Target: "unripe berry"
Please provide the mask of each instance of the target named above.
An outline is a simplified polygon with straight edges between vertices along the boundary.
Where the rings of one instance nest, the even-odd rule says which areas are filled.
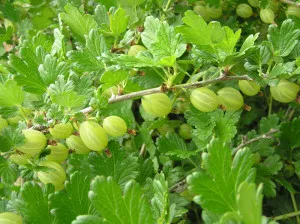
[[[261,159],[261,157],[259,153],[257,152],[253,154],[253,160],[254,164],[256,164],[260,163]]]
[[[219,101],[218,103],[218,98],[217,96],[213,91],[206,87],[202,87],[196,89],[191,92],[190,99],[191,102],[194,107],[203,112],[209,112],[214,110],[218,107]]]
[[[248,0],[249,5],[251,5],[251,6],[256,8],[257,7],[259,6],[259,0]]]
[[[295,167],[291,164],[284,164],[283,174],[285,178],[289,178],[293,176],[295,173]]]
[[[25,165],[29,163],[28,159],[26,154],[22,154],[14,153],[15,154],[11,154],[9,158],[10,161],[19,165]]]
[[[45,147],[47,142],[47,138],[45,136],[42,132],[31,129],[26,129],[21,132],[24,134],[25,138],[25,143],[22,145],[18,147],[16,147],[16,150],[18,150],[32,157],[39,153]]]
[[[142,51],[148,50],[143,46],[139,45],[133,45],[129,48],[128,53],[128,55],[131,56],[135,56]]]
[[[9,212],[2,212],[4,213],[0,213],[0,223],[3,224],[20,224],[24,223],[22,221],[22,217],[19,215],[15,213]]]
[[[66,143],[70,149],[76,150],[75,151],[75,153],[80,154],[86,154],[90,152],[91,150],[84,144],[82,140],[79,136],[72,135],[66,139]]]
[[[253,81],[243,80],[239,80],[238,84],[240,89],[244,94],[248,96],[252,96],[256,95],[259,91],[260,90],[260,86],[258,85]]]
[[[265,9],[261,9],[260,12],[260,17],[263,22],[269,24],[274,23],[275,14],[274,13],[272,9],[267,8]]]
[[[186,124],[182,124],[179,128],[179,134],[183,139],[188,140],[192,138],[192,132],[193,128],[190,125]]]
[[[169,124],[168,123],[164,123],[163,125],[157,128],[157,129],[159,133],[159,134],[164,136],[169,132],[174,132],[174,127],[173,127]]]
[[[286,80],[280,80],[279,84],[276,86],[274,86],[270,87],[270,91],[273,98],[278,101],[284,103],[288,103],[294,100],[296,97],[299,90],[299,86],[297,84],[290,82]]]
[[[219,8],[211,7],[206,6],[206,11],[207,9],[208,15],[212,18],[216,19],[220,17],[221,17],[222,13],[222,9],[220,6]]]
[[[49,145],[47,148],[49,149],[51,153],[45,157],[47,159],[45,160],[53,161],[59,163],[61,163],[65,161],[68,157],[68,148],[62,144],[61,143],[57,143],[57,145],[53,146],[54,145]]]
[[[236,11],[237,15],[243,18],[248,18],[252,16],[253,12],[251,6],[248,5],[248,4],[242,3],[244,4],[239,4],[236,9]]]
[[[239,91],[231,87],[227,87],[220,89],[218,92],[219,101],[221,105],[225,107],[225,110],[230,111],[235,111],[241,109],[244,104],[244,102],[243,97]]]
[[[206,7],[203,5],[196,5],[193,7],[193,11],[197,14],[199,15],[206,21],[210,20],[209,12],[208,12]]]
[[[156,94],[147,95],[142,97],[142,105],[145,111],[151,115],[157,117],[163,117],[167,115],[171,112],[172,108],[172,103],[168,96],[166,94],[162,93],[154,93]]]
[[[134,152],[135,150],[134,144],[132,139],[128,139],[130,140],[126,140],[124,144],[124,148],[128,151],[130,152]]]
[[[73,127],[71,123],[65,123],[67,124],[61,123],[56,125],[53,128],[49,128],[49,131],[53,138],[58,139],[65,139],[69,137],[73,132]]]
[[[286,11],[286,15],[288,16],[292,15],[290,16],[295,16],[299,18],[300,18],[300,8],[293,5],[292,5],[288,6],[288,7]]]
[[[56,189],[56,190],[63,184],[66,179],[66,174],[62,166],[56,162],[50,161],[43,161],[39,163],[39,166],[42,166],[50,168],[52,168],[46,171],[38,171],[37,174],[38,179],[43,183],[46,184],[50,183],[54,185]]]
[[[102,95],[106,97],[107,98],[109,98],[113,96],[113,95],[117,95],[118,93],[118,87],[114,86],[113,86],[109,88],[104,91],[103,91]]]
[[[80,135],[83,142],[89,149],[96,151],[100,151],[104,149],[107,146],[108,142],[108,138],[106,133],[102,126],[97,123],[94,121],[84,121],[80,126]]]
[[[127,130],[127,125],[125,121],[121,118],[117,116],[108,116],[110,117],[106,117],[103,122],[103,127],[106,132],[111,136],[116,137],[122,136],[122,135],[126,134]]]

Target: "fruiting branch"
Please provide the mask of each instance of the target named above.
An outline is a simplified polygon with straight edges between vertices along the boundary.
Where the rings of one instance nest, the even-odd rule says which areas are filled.
[[[290,0],[280,0],[281,2],[291,5],[295,6],[300,8],[300,3],[297,3]]]
[[[237,152],[237,151],[246,146],[250,144],[260,140],[263,139],[268,139],[272,138],[272,134],[277,133],[275,132],[279,132],[279,129],[271,129],[270,131],[264,134],[251,139],[246,141],[244,141],[234,149],[233,154],[234,156]]]
[[[202,86],[206,86],[210,84],[226,81],[237,80],[251,80],[250,76],[245,75],[243,76],[222,76],[214,79],[196,82],[194,83],[181,84],[170,87],[172,88],[161,87],[157,87],[140,91],[127,94],[123,95],[115,96],[109,99],[108,102],[110,104],[128,100],[148,95],[156,93],[178,90],[179,89],[188,89],[197,88]],[[85,113],[89,113],[93,112],[93,108],[92,107],[88,107],[83,109],[79,112]]]

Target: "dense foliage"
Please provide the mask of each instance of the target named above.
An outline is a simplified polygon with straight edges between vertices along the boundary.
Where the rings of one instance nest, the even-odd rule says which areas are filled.
[[[183,0],[8,0],[0,2],[0,61],[0,196],[0,223],[29,224],[117,224],[212,223],[229,224],[300,223],[300,99],[298,95],[300,80],[300,3],[289,0],[209,0],[203,1]]]

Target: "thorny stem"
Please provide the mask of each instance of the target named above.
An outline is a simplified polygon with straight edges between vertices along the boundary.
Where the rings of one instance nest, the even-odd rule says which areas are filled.
[[[271,129],[270,131],[264,134],[243,142],[235,148],[232,154],[234,155],[238,152],[237,151],[246,146],[254,142],[258,141],[262,139],[267,139],[271,138],[271,135],[279,131],[279,129]]]
[[[148,95],[156,93],[166,92],[171,90],[174,91],[180,89],[191,89],[200,87],[215,83],[234,80],[251,80],[251,78],[245,75],[243,76],[224,76],[209,80],[201,81],[193,83],[181,84],[173,86],[170,88],[162,88],[161,86],[136,92],[134,92],[127,94],[123,95],[115,96],[114,97],[109,99],[108,102],[110,104],[128,100]],[[94,109],[92,107],[88,107],[83,109],[79,112],[85,113],[89,113],[93,112]]]

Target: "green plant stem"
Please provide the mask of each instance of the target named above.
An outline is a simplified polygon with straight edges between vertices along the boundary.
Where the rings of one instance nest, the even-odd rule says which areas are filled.
[[[200,167],[190,158],[187,159],[196,167],[194,168],[196,168]]]
[[[274,217],[273,220],[278,221],[278,220],[282,220],[290,218],[297,216],[298,216],[300,215],[300,211],[296,211],[298,212],[293,212],[284,214],[279,216]]]
[[[268,116],[270,116],[272,112],[272,103],[273,99],[271,95],[270,94],[270,99],[268,107]]]
[[[294,193],[290,193],[293,205],[295,212],[298,212],[297,203],[296,202]],[[297,223],[300,223],[300,219],[298,215],[296,217]]]
[[[166,12],[168,9],[170,5],[172,0],[168,0],[167,4],[166,5],[166,6],[163,11]]]

